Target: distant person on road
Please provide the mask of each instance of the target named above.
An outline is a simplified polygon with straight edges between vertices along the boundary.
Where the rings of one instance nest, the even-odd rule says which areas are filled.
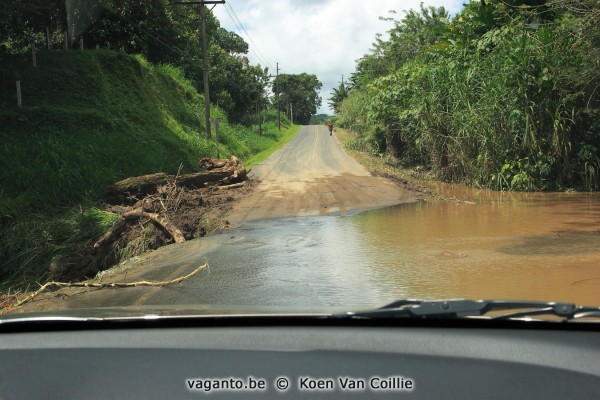
[[[329,132],[330,136],[332,135],[333,129],[333,125],[331,122],[327,124],[327,125]]]

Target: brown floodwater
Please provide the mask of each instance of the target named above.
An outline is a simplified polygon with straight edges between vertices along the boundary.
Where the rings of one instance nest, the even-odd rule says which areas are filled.
[[[210,273],[200,275],[176,288],[162,288],[147,299],[146,304],[217,304],[299,306],[377,306],[401,298],[438,299],[466,298],[477,299],[511,299],[573,302],[584,305],[600,305],[600,195],[585,193],[502,193],[443,185],[439,189],[444,196],[467,201],[419,202],[350,215],[276,219],[248,222],[240,228],[179,247],[166,248],[163,257],[175,266],[178,257],[191,265],[205,260],[211,264]],[[203,248],[208,251],[195,250],[194,246]],[[156,278],[149,273],[147,279]]]
[[[393,283],[390,289],[410,297],[532,299],[576,302],[582,304],[600,304],[600,198],[599,194],[579,193],[504,193],[445,185],[438,188],[444,196],[466,201],[430,203],[420,203],[379,210],[355,216],[355,222],[365,234],[361,240],[385,255],[372,262],[374,274]]]

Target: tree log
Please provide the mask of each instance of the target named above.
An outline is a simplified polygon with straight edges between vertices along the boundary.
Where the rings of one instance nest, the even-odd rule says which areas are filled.
[[[231,185],[215,186],[212,188],[215,190],[226,190],[238,188],[245,186],[246,183],[244,182],[239,182],[241,183],[229,184]]]
[[[121,204],[132,205],[138,200],[158,192],[160,188],[169,183],[182,187],[193,189],[201,188],[211,185],[218,185],[235,183],[243,181],[247,178],[247,171],[242,165],[237,157],[232,156],[227,160],[204,158],[200,160],[200,166],[207,170],[206,172],[195,173],[182,175],[168,175],[164,173],[158,173],[128,178],[117,182],[109,186],[105,192],[104,199],[108,204],[115,205]]]
[[[228,160],[223,160],[208,158],[202,158],[199,162],[200,167],[206,170],[211,170],[217,168],[221,168],[225,166],[227,161]]]
[[[177,183],[180,187],[181,186],[188,188],[201,188],[206,186],[207,184],[216,183],[232,175],[235,172],[232,170],[225,170],[221,171],[213,170],[209,172],[205,172],[183,175],[178,178]]]
[[[245,168],[244,167],[240,167],[239,169],[234,170],[232,174],[229,176],[223,179],[220,183],[224,185],[227,185],[243,181],[247,179],[247,172]]]
[[[236,169],[242,165],[239,160],[236,156],[232,156],[228,159],[221,159],[203,158],[199,161],[199,165],[204,169],[210,171],[216,169]]]
[[[104,199],[108,204],[119,204],[131,202],[128,198],[137,198],[144,197],[156,192],[158,186],[166,184],[169,180],[173,180],[175,178],[164,173],[156,173],[154,174],[144,175],[125,179],[117,182],[109,186],[105,194]]]

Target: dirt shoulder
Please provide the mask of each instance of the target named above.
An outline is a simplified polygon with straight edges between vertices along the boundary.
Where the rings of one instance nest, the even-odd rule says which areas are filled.
[[[441,198],[436,188],[437,181],[425,172],[416,170],[410,170],[391,163],[389,159],[374,155],[366,151],[361,151],[353,148],[351,144],[355,137],[353,133],[344,129],[336,129],[335,136],[338,141],[344,148],[346,152],[367,169],[372,175],[386,178],[409,191],[416,193],[419,198],[425,200],[429,201]]]

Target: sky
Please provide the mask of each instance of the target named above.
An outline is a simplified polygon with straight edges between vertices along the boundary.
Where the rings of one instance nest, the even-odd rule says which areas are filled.
[[[356,61],[368,52],[378,32],[383,35],[393,26],[392,22],[380,21],[379,16],[389,16],[389,10],[395,10],[397,19],[401,18],[403,10],[418,9],[421,0],[283,0],[226,0],[226,5],[217,5],[213,10],[214,15],[218,18],[223,28],[237,33],[248,42],[250,49],[248,56],[252,64],[258,64],[269,67],[270,73],[275,74],[276,63],[279,63],[280,73],[296,74],[304,72],[314,74],[323,84],[320,94],[322,98],[322,105],[318,113],[332,114],[327,102],[334,87],[338,87],[343,77],[345,81],[355,69]],[[452,15],[460,10],[465,0],[423,0],[424,5],[444,6]]]

